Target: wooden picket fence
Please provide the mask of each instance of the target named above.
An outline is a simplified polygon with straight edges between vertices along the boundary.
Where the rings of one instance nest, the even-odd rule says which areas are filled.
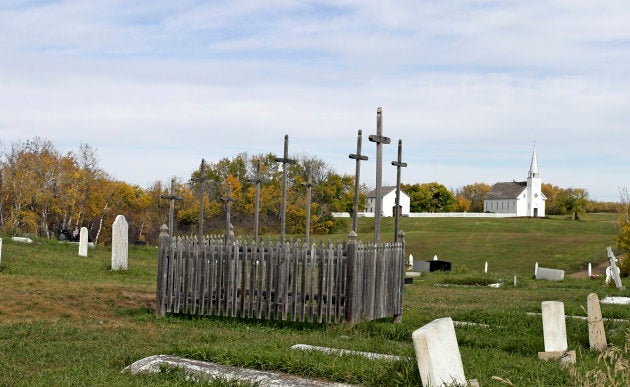
[[[345,242],[318,242],[309,246],[299,241],[282,243],[269,241],[256,243],[241,238],[227,243],[221,237],[204,237],[200,244],[196,237],[182,237],[170,238],[164,227],[160,237],[156,297],[156,316],[163,316],[167,313],[324,323],[348,322],[353,323],[393,316],[399,321],[402,316],[402,300],[404,276],[404,242],[375,244],[359,242],[353,232]]]

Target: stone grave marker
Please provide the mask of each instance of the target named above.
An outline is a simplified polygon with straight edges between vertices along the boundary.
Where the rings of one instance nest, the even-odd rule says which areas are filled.
[[[445,318],[437,319],[416,330],[412,334],[413,343],[421,379],[423,386],[464,385],[469,385],[464,375],[463,366],[455,332],[453,321],[449,316]]]
[[[80,234],[79,246],[79,250],[78,255],[80,256],[87,257],[88,255],[88,231],[86,227],[81,227]]]
[[[564,270],[554,269],[541,267],[537,266],[536,275],[535,277],[537,280],[542,279],[552,281],[563,281],[565,273]]]
[[[542,315],[543,325],[544,343],[545,351],[538,353],[539,358],[544,360],[557,359],[566,362],[575,363],[575,351],[568,351],[565,316],[563,303],[558,301],[542,301]]]
[[[590,293],[587,298],[587,306],[589,338],[590,349],[593,350],[603,351],[607,349],[607,343],[598,294],[594,293]]]
[[[124,216],[125,215],[118,215],[115,220],[112,226],[112,270],[128,270],[128,224]]]
[[[2,262],[2,238],[0,238],[0,266]]]

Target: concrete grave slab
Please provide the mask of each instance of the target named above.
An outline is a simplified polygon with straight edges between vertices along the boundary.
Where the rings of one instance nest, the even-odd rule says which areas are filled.
[[[156,355],[139,360],[133,363],[124,369],[123,372],[130,372],[131,374],[146,373],[159,373],[162,366],[168,366],[182,369],[190,377],[197,377],[207,379],[215,379],[219,378],[223,380],[234,381],[242,381],[263,386],[286,386],[290,387],[325,386],[351,386],[347,384],[333,383],[319,380],[309,379],[294,376],[277,372],[263,371],[228,366],[196,360],[183,358],[167,355]]]
[[[314,346],[305,344],[296,344],[292,346],[291,345],[291,349],[298,350],[315,351],[319,351],[327,354],[340,355],[354,355],[364,357],[371,360],[383,360],[394,361],[407,360],[410,358],[392,355],[358,351],[342,349],[331,348],[318,346]]]

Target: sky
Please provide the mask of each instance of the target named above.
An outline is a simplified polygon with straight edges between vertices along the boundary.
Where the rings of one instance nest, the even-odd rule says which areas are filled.
[[[317,156],[339,173],[354,174],[355,162],[347,157],[356,151],[358,129],[363,130],[363,151],[370,159],[361,164],[361,183],[375,187],[376,146],[366,138],[376,132],[376,108],[383,108],[383,133],[392,143],[383,147],[383,184],[396,184],[397,141],[402,140],[403,184],[438,182],[453,190],[477,182],[525,181],[535,146],[542,181],[564,188],[585,188],[594,201],[620,201],[620,191],[630,186],[630,1],[607,1],[451,1],[295,0],[135,1],[113,0],[86,1],[4,0],[0,2],[0,148],[5,151],[15,143],[38,137],[51,140],[64,154],[86,144],[96,150],[99,166],[114,178],[147,188],[156,181],[168,182],[173,176],[186,181],[204,158],[210,163],[242,153],[282,155],[284,136],[289,135],[289,155]]]

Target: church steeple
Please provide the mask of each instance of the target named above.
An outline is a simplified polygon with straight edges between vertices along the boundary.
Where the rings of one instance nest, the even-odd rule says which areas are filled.
[[[528,177],[533,178],[531,177],[538,178],[539,176],[538,166],[536,154],[536,149],[534,145],[532,156],[529,172]]]

